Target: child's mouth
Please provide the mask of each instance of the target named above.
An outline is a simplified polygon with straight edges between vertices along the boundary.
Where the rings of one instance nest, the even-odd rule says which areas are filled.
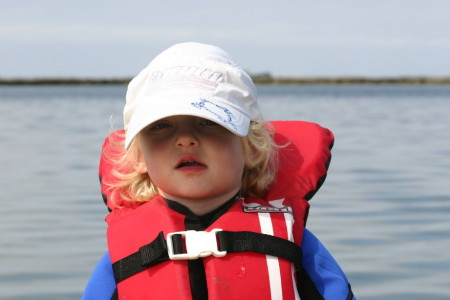
[[[179,170],[179,168],[190,167],[204,166],[204,165],[197,162],[193,160],[187,160],[189,161],[184,161],[180,163],[177,167]]]

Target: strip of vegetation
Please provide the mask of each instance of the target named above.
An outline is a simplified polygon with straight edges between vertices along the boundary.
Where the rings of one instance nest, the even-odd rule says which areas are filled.
[[[0,79],[0,85],[107,85],[128,84],[131,78],[114,79],[93,79],[71,78],[37,78],[5,79]]]
[[[275,78],[268,75],[264,75],[262,76],[254,76],[252,77],[255,83],[262,84],[450,84],[450,77],[382,77],[378,78],[362,77],[338,77],[334,78],[320,77],[316,78],[286,77]]]
[[[287,84],[336,84],[334,85],[343,84],[450,84],[450,77],[386,77],[382,78],[358,77],[338,77],[334,78],[320,77],[316,78],[290,77],[280,77],[278,78],[270,76],[270,74],[264,74],[260,75],[253,75],[252,78],[256,84],[272,84],[276,85]],[[101,79],[64,78],[40,78],[4,79],[0,78],[0,85],[113,85],[128,84],[131,78]]]

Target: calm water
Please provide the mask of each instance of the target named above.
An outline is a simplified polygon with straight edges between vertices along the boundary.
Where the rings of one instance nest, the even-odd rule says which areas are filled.
[[[329,248],[348,276],[359,299],[422,299],[433,300],[450,298],[450,86],[260,86],[259,91],[262,108],[267,119],[291,119],[313,121],[333,130],[336,138],[328,180],[313,200],[308,226]],[[100,197],[97,174],[97,165],[102,140],[109,132],[111,114],[115,128],[121,128],[121,113],[125,91],[125,86],[101,86],[97,87],[0,87],[0,188],[0,299],[79,299],[92,269],[106,249],[104,218],[107,212]]]

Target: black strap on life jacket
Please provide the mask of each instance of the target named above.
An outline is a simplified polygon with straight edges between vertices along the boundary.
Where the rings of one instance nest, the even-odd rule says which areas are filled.
[[[285,259],[292,262],[297,269],[301,269],[302,255],[301,247],[294,243],[285,239],[265,234],[246,231],[240,231],[236,232],[228,231],[217,232],[219,251],[227,251],[227,253],[246,252],[254,252],[274,256]],[[114,263],[113,268],[116,284],[138,273],[158,264],[169,260],[166,240],[164,238],[163,232],[160,232],[158,236],[150,243],[142,247],[136,252]],[[182,254],[184,249],[181,235],[176,234],[172,236],[173,250],[174,254]]]
[[[142,247],[136,252],[116,262],[112,265],[116,284],[138,273],[158,264],[169,260],[166,243],[163,232],[160,232],[158,236],[150,243]]]
[[[312,280],[309,276],[304,268],[299,269],[301,270],[297,270],[297,290],[301,299],[302,300],[306,299],[309,300],[324,300],[324,299],[317,289],[317,288]]]
[[[247,251],[269,255],[281,258],[289,261],[293,263],[296,269],[300,269],[302,264],[302,250],[300,246],[288,240],[270,235],[246,231],[240,231],[236,232],[228,231],[222,231],[217,233],[218,238],[221,251],[227,251],[228,253],[245,252]]]
[[[302,267],[302,250],[300,246],[288,240],[270,235],[246,231],[218,231],[217,235],[219,250],[229,253],[244,252],[254,252],[273,256],[285,259],[293,263],[297,271],[298,281],[298,291],[302,300],[324,300],[320,294],[312,281]],[[116,262],[112,265],[116,284],[134,275],[160,263],[170,260],[167,247],[167,242],[162,231],[158,236],[150,243],[142,247],[136,252]],[[174,254],[182,254],[184,250],[182,237],[179,233],[172,236],[173,250]],[[111,299],[118,299],[117,288]]]

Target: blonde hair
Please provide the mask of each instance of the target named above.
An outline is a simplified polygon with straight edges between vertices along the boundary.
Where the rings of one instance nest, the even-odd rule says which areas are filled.
[[[241,139],[244,154],[245,162],[240,193],[244,197],[262,197],[266,195],[270,184],[274,181],[277,169],[277,146],[273,139],[273,128],[270,123],[252,121],[250,125],[249,134]],[[105,183],[111,187],[111,200],[115,207],[120,207],[121,200],[136,202],[146,202],[159,194],[158,188],[152,181],[147,173],[143,174],[135,171],[132,162],[136,162],[141,154],[138,145],[138,139],[135,138],[128,150],[117,150],[124,149],[124,143],[122,138],[120,142],[110,141],[112,147],[117,155],[109,158],[115,164],[120,167],[114,169],[112,175],[116,178],[115,183]]]

